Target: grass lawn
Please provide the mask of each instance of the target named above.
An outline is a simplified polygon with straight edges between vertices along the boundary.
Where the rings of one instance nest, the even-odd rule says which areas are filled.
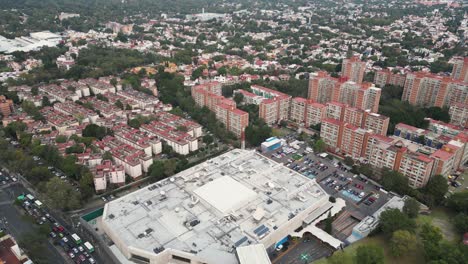
[[[449,212],[446,208],[438,207],[433,209],[430,215],[418,215],[417,222],[418,226],[420,226],[424,223],[429,223],[440,228],[445,239],[452,242],[457,240],[458,236],[450,219],[454,217],[453,213]]]
[[[357,242],[352,244],[344,249],[345,252],[354,256],[358,247],[362,245],[366,245],[371,244],[380,246],[384,249],[385,259],[385,264],[417,264],[421,263],[421,264],[425,263],[423,253],[421,247],[417,247],[415,250],[404,256],[396,258],[390,254],[389,246],[386,239],[383,235],[378,235],[371,237],[367,237]],[[317,261],[313,262],[313,264],[327,264],[327,259],[322,259]]]

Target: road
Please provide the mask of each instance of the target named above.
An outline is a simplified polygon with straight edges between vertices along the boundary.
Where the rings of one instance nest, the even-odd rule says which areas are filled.
[[[20,194],[17,192],[21,189],[20,184],[12,184],[0,189],[0,201],[3,201],[0,205],[0,217],[2,221],[1,227],[6,227],[8,233],[10,233],[17,241],[25,234],[32,232],[37,232],[38,229],[36,225],[24,217],[20,212],[13,204],[15,197]],[[57,250],[52,244],[48,241],[45,248],[44,256],[47,256],[49,263],[58,263],[56,264],[66,263],[67,261]]]

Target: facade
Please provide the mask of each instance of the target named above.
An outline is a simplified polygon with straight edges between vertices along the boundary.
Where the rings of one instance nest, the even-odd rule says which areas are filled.
[[[369,136],[370,132],[364,129],[348,124],[343,126],[342,140],[341,141],[342,143],[340,148],[342,153],[354,159],[358,159],[362,157],[365,151],[365,146]],[[346,142],[345,144],[342,142]]]
[[[468,82],[468,57],[455,57],[453,62],[453,67],[451,75],[451,77],[455,80],[466,82]]]
[[[322,121],[321,129],[320,134],[320,136],[330,149],[335,152],[339,152],[339,150],[342,144],[343,130],[344,124],[340,121],[335,119],[327,118],[323,120]]]
[[[350,124],[356,127],[360,127],[363,125],[365,118],[366,113],[365,111],[358,108],[352,107],[346,107],[342,121],[346,122],[344,123]]]
[[[386,85],[400,86],[403,87],[405,83],[406,77],[406,75],[400,74],[396,74],[387,69],[383,69],[385,70],[375,71],[374,84],[378,87],[382,88]]]
[[[168,178],[105,204],[102,220],[102,229],[113,242],[112,251],[118,251],[122,258],[141,263],[161,264],[190,263],[194,264],[211,263],[236,264],[241,263],[235,250],[248,245],[262,245],[266,254],[276,251],[277,244],[290,235],[299,237],[303,234],[294,231],[301,227],[336,248],[342,243],[314,226],[327,217],[329,210],[332,216],[346,206],[341,198],[335,203],[328,202],[329,196],[317,183],[282,165],[262,156],[254,151],[235,149]]]
[[[329,102],[331,103],[326,103],[326,118],[332,118],[330,119],[340,120],[340,121],[344,119],[345,111],[347,107],[345,104],[336,102]]]
[[[224,124],[228,130],[234,133],[239,138],[241,138],[243,133],[248,125],[249,118],[248,113],[236,108],[236,103],[232,100],[226,98],[221,95],[221,85],[217,82],[213,82],[195,86],[191,90],[192,97],[198,106],[205,106],[215,113],[218,120]],[[244,99],[246,102],[250,99],[244,95]]]
[[[421,188],[425,186],[430,178],[432,174],[432,169],[434,162],[434,160],[423,154],[414,152],[407,152],[403,154],[401,161],[399,165],[398,170],[409,179],[409,185],[414,188]]]
[[[13,102],[11,99],[7,99],[5,96],[1,95],[0,96],[0,113],[3,117],[7,117],[12,113],[13,107]]]
[[[387,134],[390,118],[379,114],[373,113],[369,113],[367,110],[364,115],[364,123],[363,128],[372,130],[374,134],[378,134],[384,136]]]
[[[308,99],[320,103],[338,102],[364,110],[369,110],[376,113],[378,110],[381,94],[381,89],[370,83],[366,83],[349,81],[344,77],[340,79],[331,77],[330,75],[325,72],[319,72],[315,75],[310,77],[308,95]]]
[[[450,119],[450,123],[457,126],[468,128],[468,104],[456,103],[451,105],[450,106],[449,111]]]
[[[283,120],[288,120],[291,101],[292,97],[283,93],[264,87],[256,85],[252,85],[251,88],[254,94],[261,96],[265,99],[260,103],[259,108],[259,117],[265,120],[268,125],[272,125],[277,123]]]
[[[243,103],[248,104],[252,104],[259,105],[264,99],[264,97],[260,96],[242,89],[238,89],[233,92],[235,94],[239,93],[243,95]]]
[[[366,63],[361,61],[357,56],[355,56],[348,59],[344,59],[342,65],[341,77],[345,77],[349,80],[358,83],[362,83],[364,76],[364,75],[366,68]]]
[[[460,81],[455,81],[448,77],[443,77],[428,73],[420,72],[406,74],[408,79],[406,79],[402,97],[402,101],[406,101],[413,105],[428,107],[432,106],[443,107],[448,107],[456,103],[468,104],[468,84]]]

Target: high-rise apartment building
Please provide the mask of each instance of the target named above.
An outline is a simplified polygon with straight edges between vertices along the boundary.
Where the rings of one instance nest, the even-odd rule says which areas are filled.
[[[454,58],[453,59],[453,67],[451,75],[451,77],[455,80],[461,81],[468,82],[468,57],[456,57]]]
[[[289,113],[290,109],[291,99],[292,97],[283,93],[264,87],[256,85],[252,85],[251,88],[253,93],[260,96],[267,98],[261,102],[259,106],[259,117],[265,120],[266,123],[270,125],[277,123],[283,120],[288,120],[290,115]]]
[[[406,75],[393,73],[388,69],[383,69],[385,70],[376,71],[375,73],[374,80],[374,84],[378,87],[383,88],[386,84],[390,85],[399,86],[403,87],[406,79]]]
[[[366,111],[364,117],[364,121],[363,128],[372,130],[374,134],[378,134],[384,136],[387,134],[390,118],[386,116],[374,113],[369,113],[371,112]]]
[[[449,112],[450,118],[450,122],[451,124],[463,127],[468,128],[468,104],[456,103],[451,105],[450,104]]]
[[[344,59],[342,65],[341,77],[345,77],[349,80],[358,83],[362,83],[364,76],[366,68],[366,63],[361,61],[357,56],[355,56],[348,59]]]
[[[458,81],[453,80],[448,77],[443,77],[428,73],[423,72],[407,73],[402,99],[403,101],[407,101],[413,105],[428,107],[432,106],[443,107],[452,105],[456,103],[468,104],[468,84]]]
[[[11,114],[13,107],[13,102],[11,99],[7,99],[5,96],[1,95],[0,96],[0,112],[3,117],[7,117]]]

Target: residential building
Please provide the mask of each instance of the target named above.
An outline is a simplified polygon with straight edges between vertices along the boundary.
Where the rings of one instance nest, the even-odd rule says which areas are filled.
[[[148,170],[153,161],[152,157],[150,155],[146,155],[144,151],[135,148],[118,140],[114,137],[110,136],[107,136],[100,141],[96,142],[96,146],[100,148],[102,153],[110,152],[113,158],[115,163],[123,166],[126,174],[135,179],[141,177],[144,172],[148,172]]]
[[[346,78],[351,81],[358,83],[362,83],[364,76],[364,75],[366,68],[366,63],[361,61],[357,56],[354,56],[348,59],[344,59],[342,65],[341,76]]]
[[[259,105],[265,98],[261,96],[255,94],[242,89],[238,89],[233,92],[234,95],[238,93],[242,94],[243,96],[243,103],[248,104],[252,104]]]
[[[220,82],[214,81],[213,82],[209,82],[193,86],[192,89],[202,89],[216,95],[221,96],[222,96],[222,85]]]
[[[407,152],[403,154],[401,161],[397,170],[410,179],[409,180],[409,185],[413,188],[421,188],[425,186],[432,175],[432,171],[434,160],[424,154],[415,152]]]
[[[358,83],[351,81],[346,81],[346,77],[341,79],[330,77],[330,75],[325,72],[318,72],[318,73],[310,77],[309,83],[308,98],[319,103],[338,102],[352,106],[364,110],[370,110],[377,113],[381,95],[381,89],[370,83]]]
[[[15,240],[11,235],[5,234],[0,239],[0,263],[7,264],[33,264],[33,263],[19,246]]]
[[[346,107],[345,110],[342,120],[345,123],[350,124],[356,127],[360,127],[363,126],[365,118],[366,113],[365,111],[355,107]]]
[[[396,73],[392,73],[389,69],[383,69],[385,70],[376,71],[375,73],[374,80],[374,84],[378,87],[382,88],[386,85],[390,85],[404,87],[405,82],[406,78],[406,75]]]
[[[7,117],[12,113],[13,107],[13,102],[11,99],[7,99],[4,95],[0,95],[0,113],[2,116],[3,117]]]
[[[365,149],[364,159],[367,163],[376,168],[387,168],[393,170],[398,170],[398,167],[401,161],[402,156],[407,150],[400,141],[396,141],[392,138],[376,134],[370,134],[367,141]]]
[[[170,146],[171,146],[174,151],[182,155],[187,155],[191,151],[196,151],[198,148],[198,139],[183,131],[179,128],[175,127],[159,121],[152,121],[151,123],[142,125],[139,129],[148,133],[153,136],[155,136]]]
[[[408,73],[403,92],[402,99],[403,101],[407,101],[413,105],[428,107],[432,106],[443,107],[448,107],[456,103],[468,104],[468,84],[460,81],[455,81],[447,77],[443,77],[428,73],[422,72],[418,72],[414,73]]]
[[[311,127],[309,126],[320,124],[323,119],[326,118],[326,105],[318,103],[307,101],[311,103],[307,104],[305,120],[305,126],[307,127]]]
[[[347,109],[347,105],[337,102],[328,102],[330,103],[326,103],[326,117],[329,118],[342,121],[344,119],[345,111],[346,107]]]
[[[121,186],[125,184],[125,171],[124,166],[120,165],[116,165],[111,162],[113,161],[108,160],[104,160],[101,164],[96,166],[91,169],[91,173],[92,173],[94,177],[93,182],[94,180],[95,192],[101,192],[106,190],[108,184],[116,185],[117,186]]]
[[[76,103],[68,101],[67,101],[63,103],[58,103],[54,104],[53,108],[57,111],[65,115],[71,116],[77,120],[81,123],[95,123],[99,117],[99,115],[92,110],[91,110],[80,105]]]
[[[115,138],[137,149],[144,151],[146,155],[150,156],[160,154],[162,151],[162,144],[160,140],[156,137],[148,134],[144,132],[126,125],[127,124],[118,124],[112,128]]]
[[[454,58],[453,59],[453,67],[451,75],[451,77],[455,80],[466,82],[468,82],[468,57],[456,57]]]
[[[288,120],[291,101],[292,97],[283,93],[264,87],[257,85],[252,85],[251,88],[254,94],[267,98],[261,102],[259,106],[259,117],[265,120],[268,125],[276,124],[283,120]]]
[[[455,104],[450,105],[449,111],[450,119],[450,123],[454,125],[466,128],[468,128],[468,104],[459,103],[455,103]]]
[[[432,175],[442,175],[446,176],[450,175],[454,167],[455,160],[455,156],[456,157],[454,153],[448,152],[442,149],[439,149],[430,155],[430,156],[434,161],[434,167],[432,170]]]
[[[368,111],[366,111],[364,115],[364,117],[363,128],[372,130],[374,134],[378,134],[384,136],[386,135],[388,130],[390,119],[391,118],[376,113],[372,113]]]
[[[347,156],[349,156],[354,159],[358,159],[362,157],[365,152],[365,148],[369,135],[371,132],[367,130],[354,126],[350,124],[344,124],[343,127],[342,137],[340,151]]]
[[[339,153],[342,144],[343,130],[343,126],[344,126],[343,122],[340,121],[335,119],[329,118],[327,118],[323,120],[322,121],[320,133],[320,136],[326,144],[331,151]]]

